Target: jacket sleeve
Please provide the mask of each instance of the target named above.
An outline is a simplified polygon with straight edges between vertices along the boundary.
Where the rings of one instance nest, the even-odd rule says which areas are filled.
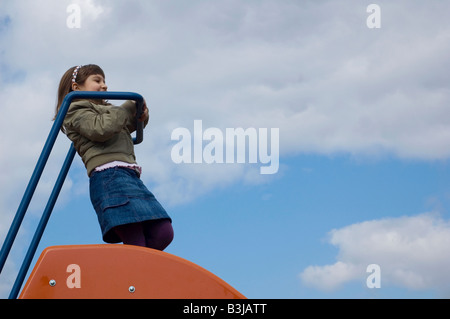
[[[108,107],[104,113],[97,110],[93,107],[89,101],[80,101],[72,103],[64,120],[64,127],[68,130],[74,131],[94,142],[105,142],[116,134],[120,132],[125,125],[130,121],[133,116],[128,108],[112,106]]]

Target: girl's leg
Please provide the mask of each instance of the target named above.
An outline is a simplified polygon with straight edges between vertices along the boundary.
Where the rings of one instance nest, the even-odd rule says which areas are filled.
[[[123,242],[123,243],[127,245],[146,246],[146,239],[143,231],[143,227],[141,223],[134,223],[130,224],[120,225],[113,228],[117,234]]]
[[[147,247],[163,251],[172,241],[174,236],[174,232],[170,220],[166,219],[161,219],[159,220],[155,220],[147,221],[143,222],[143,232],[145,236],[146,242]]]

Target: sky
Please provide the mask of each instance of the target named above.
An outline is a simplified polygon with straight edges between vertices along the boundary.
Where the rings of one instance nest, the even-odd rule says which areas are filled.
[[[150,109],[150,121],[141,144],[136,146],[137,161],[143,168],[142,180],[171,215],[176,238],[165,252],[187,259],[214,273],[249,298],[301,299],[314,298],[450,298],[450,147],[450,59],[450,24],[448,17],[450,2],[434,0],[338,0],[284,0],[145,1],[69,0],[4,0],[0,1],[0,179],[0,244],[4,239],[52,125],[58,84],[64,72],[72,66],[94,63],[104,68],[108,90],[142,93]],[[90,201],[85,167],[76,156],[34,260],[46,246],[78,244],[102,244],[100,229]],[[0,298],[7,297],[71,142],[61,133],[0,278]],[[226,132],[240,129],[255,133],[257,137],[237,144],[236,153],[227,161],[227,150],[232,150]],[[248,154],[239,162],[237,152],[241,146]],[[181,152],[188,158],[190,146],[192,161],[180,161]],[[274,164],[269,174],[262,174],[262,167]],[[180,132],[191,133],[182,138]]]

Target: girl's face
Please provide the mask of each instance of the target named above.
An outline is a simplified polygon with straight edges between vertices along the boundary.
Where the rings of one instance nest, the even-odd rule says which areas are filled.
[[[107,91],[107,86],[104,79],[102,75],[96,74],[89,76],[84,83],[84,84],[80,85],[77,83],[73,83],[72,88],[75,91]]]

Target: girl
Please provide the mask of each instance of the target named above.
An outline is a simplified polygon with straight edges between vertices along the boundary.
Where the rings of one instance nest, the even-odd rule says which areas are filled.
[[[108,243],[116,243],[121,242],[125,244],[143,246],[163,251],[171,242],[173,238],[173,230],[170,217],[151,192],[145,187],[140,178],[141,169],[136,162],[131,134],[135,129],[136,106],[134,101],[127,101],[119,107],[109,104],[102,100],[76,100],[71,103],[63,124],[62,130],[73,143],[75,148],[85,164],[90,181],[90,197],[98,218],[102,232],[103,240]],[[104,72],[98,65],[86,65],[73,67],[67,70],[60,81],[56,111],[57,114],[66,95],[72,91],[107,91]],[[147,124],[149,119],[147,107],[144,100],[144,111],[139,120]]]

